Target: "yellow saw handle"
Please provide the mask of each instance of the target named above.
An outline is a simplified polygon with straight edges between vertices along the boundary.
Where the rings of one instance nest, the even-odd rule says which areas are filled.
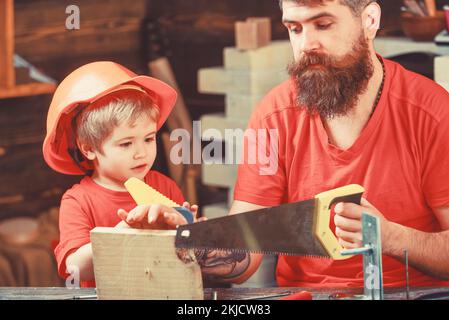
[[[340,244],[330,228],[330,211],[333,204],[341,202],[351,202],[360,204],[361,196],[365,190],[362,186],[355,184],[345,186],[318,194],[315,197],[314,229],[315,236],[316,236],[333,260],[341,260],[349,258],[353,256],[342,256],[340,252],[344,249]]]

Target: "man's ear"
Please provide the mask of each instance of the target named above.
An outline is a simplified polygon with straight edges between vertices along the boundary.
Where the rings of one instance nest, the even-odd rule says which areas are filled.
[[[363,10],[362,15],[362,23],[365,34],[368,40],[374,40],[378,30],[380,28],[381,12],[381,8],[377,2],[372,2]]]
[[[93,149],[90,145],[84,143],[80,143],[78,140],[77,143],[79,149],[85,158],[92,161],[96,159],[96,154]]]

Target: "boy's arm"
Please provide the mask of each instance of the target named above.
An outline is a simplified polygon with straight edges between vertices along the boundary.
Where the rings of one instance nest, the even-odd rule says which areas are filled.
[[[66,260],[66,267],[75,266],[79,271],[80,281],[90,281],[95,280],[93,265],[93,255],[91,242],[78,249],[73,253],[68,256]],[[121,221],[114,228],[130,228],[125,222]]]
[[[90,242],[78,249],[73,253],[68,256],[66,260],[66,265],[67,269],[75,267],[79,270],[80,281],[89,281],[94,280],[94,275],[92,253],[92,246]]]

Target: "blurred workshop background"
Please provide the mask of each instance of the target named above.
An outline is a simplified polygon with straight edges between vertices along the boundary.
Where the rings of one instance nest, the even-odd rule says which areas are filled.
[[[236,165],[175,165],[167,161],[170,147],[169,131],[175,128],[183,128],[192,131],[192,120],[201,120],[202,129],[244,128],[254,105],[271,88],[286,78],[285,68],[291,56],[287,33],[281,23],[281,15],[277,0],[194,0],[138,0],[130,1],[108,0],[0,0],[0,286],[64,286],[64,281],[58,278],[53,250],[58,242],[58,206],[62,193],[82,177],[61,175],[51,170],[44,162],[41,150],[45,132],[46,114],[55,87],[69,72],[86,63],[99,60],[113,60],[140,74],[151,74],[179,87],[181,98],[170,120],[158,138],[158,158],[154,168],[174,178],[182,188],[187,199],[200,205],[202,214],[211,218],[226,214],[232,197],[232,189],[236,176]],[[396,0],[381,0],[383,15],[376,48],[381,55],[396,60],[408,68],[436,80],[449,90],[449,45],[443,8],[449,1],[436,1],[436,14],[421,11],[408,1]],[[270,38],[258,48],[236,48],[236,21],[245,21],[249,17],[269,18]],[[272,285],[275,257],[267,260],[265,273],[255,274],[250,285]],[[67,30],[66,21],[72,11],[65,12],[71,4],[80,8],[80,29]],[[273,57],[269,65],[250,65],[249,58],[261,59]],[[205,143],[212,137],[204,137]]]

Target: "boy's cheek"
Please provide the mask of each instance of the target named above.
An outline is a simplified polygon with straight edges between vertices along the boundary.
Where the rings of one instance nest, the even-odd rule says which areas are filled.
[[[150,161],[149,166],[152,167],[155,161],[157,154],[157,149],[155,143],[154,146],[150,151],[149,157]]]

